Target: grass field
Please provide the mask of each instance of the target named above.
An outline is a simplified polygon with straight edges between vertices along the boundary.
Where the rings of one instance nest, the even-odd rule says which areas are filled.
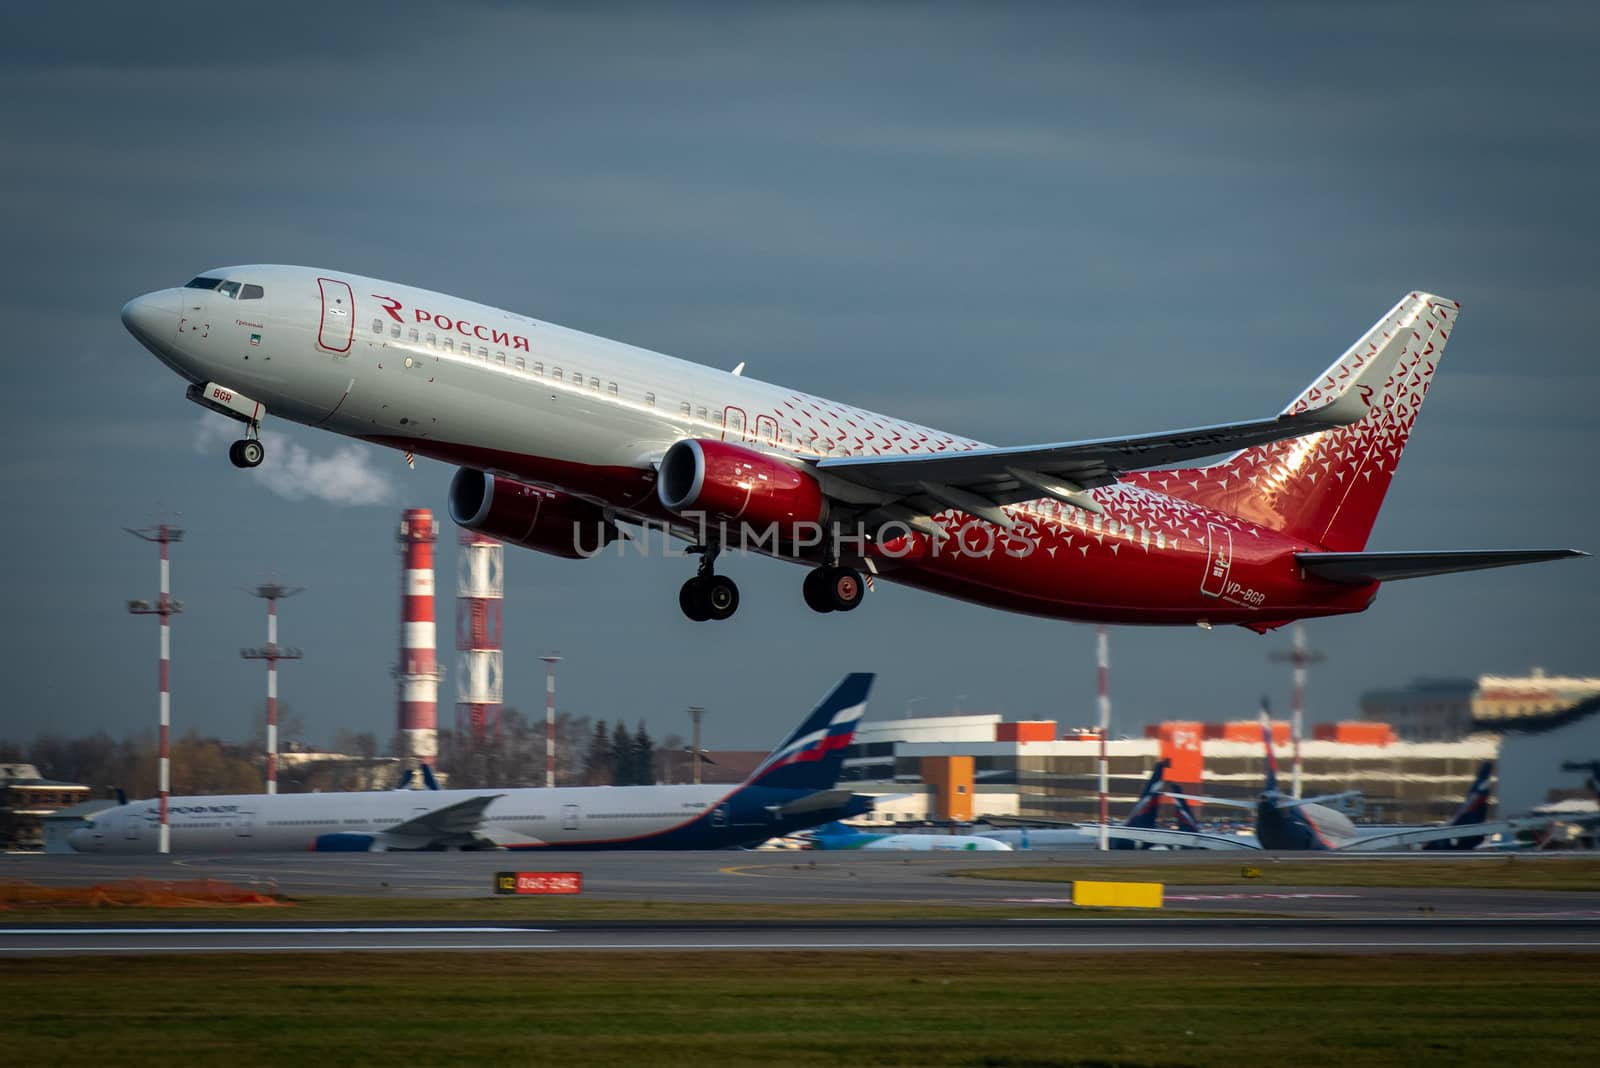
[[[1600,891],[1600,858],[1584,857],[1474,857],[1439,860],[1407,857],[1365,858],[1319,858],[1315,860],[1276,860],[1268,857],[1176,863],[1098,865],[1067,860],[1034,866],[976,869],[959,872],[960,876],[993,880],[1066,883],[1079,879],[1161,882],[1170,885],[1220,885],[1249,884],[1286,886],[1400,887],[1405,888],[1443,887],[1499,889]],[[1247,868],[1259,873],[1255,876],[1244,875]]]
[[[1572,1063],[1592,1042],[1594,958],[1560,955],[1347,957],[1181,953],[1137,956],[903,953],[616,953],[343,955],[10,959],[0,971],[8,1061],[19,1064],[434,1065],[783,1065],[1156,1066],[1492,1066]]]

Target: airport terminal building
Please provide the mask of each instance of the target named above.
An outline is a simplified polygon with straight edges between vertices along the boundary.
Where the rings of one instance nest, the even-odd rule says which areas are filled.
[[[1098,736],[1091,732],[1061,733],[1053,721],[1006,722],[997,714],[970,714],[863,723],[845,761],[845,779],[857,788],[884,796],[875,813],[861,821],[885,824],[974,820],[989,814],[1090,822],[1098,817]],[[1357,822],[1420,823],[1447,820],[1458,807],[1482,761],[1496,758],[1497,740],[1490,734],[1453,742],[1404,742],[1369,723],[1323,724],[1302,747],[1302,795],[1360,790],[1365,797]],[[1232,723],[1167,722],[1149,729],[1147,737],[1108,741],[1111,816],[1118,819],[1134,803],[1158,759],[1173,761],[1168,779],[1185,787],[1218,796],[1253,799],[1263,786],[1265,760],[1256,721]],[[1273,724],[1282,788],[1289,788],[1291,748],[1287,724]]]

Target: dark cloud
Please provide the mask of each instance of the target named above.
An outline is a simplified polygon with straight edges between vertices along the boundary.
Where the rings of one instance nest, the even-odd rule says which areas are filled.
[[[283,692],[321,738],[340,726],[387,731],[399,594],[392,528],[398,503],[442,506],[448,470],[374,451],[359,465],[326,436],[284,427],[307,470],[372,472],[399,489],[395,505],[351,509],[283,499],[195,446],[200,416],[168,374],[125,335],[115,313],[126,298],[221,263],[306,262],[410,281],[700,360],[1005,443],[1068,439],[1257,415],[1281,405],[1403,292],[1422,287],[1463,300],[1465,314],[1373,539],[1383,548],[1571,544],[1592,549],[1596,302],[1596,14],[1571,5],[1141,5],[1135,8],[797,6],[274,5],[269,8],[106,4],[7,9],[0,17],[0,226],[8,236],[0,296],[12,350],[0,368],[1,482],[13,505],[3,551],[18,564],[7,636],[16,663],[5,733],[147,724],[153,717],[154,630],[122,612],[124,599],[154,593],[154,555],[119,529],[177,510],[191,534],[177,552],[176,720],[241,733],[262,686],[236,649],[260,640],[259,606],[242,589],[268,573],[311,587],[284,610],[284,634],[309,655],[284,671]],[[962,704],[1082,722],[1092,715],[1092,639],[1088,628],[1010,616],[885,586],[851,617],[811,617],[798,598],[799,569],[757,559],[730,562],[746,593],[738,626],[709,629],[681,621],[673,597],[687,564],[634,558],[576,564],[512,552],[506,618],[509,700],[538,706],[537,652],[561,648],[563,704],[671,729],[685,704],[709,705],[719,744],[761,746],[839,670],[882,670],[879,715]],[[1313,712],[1348,715],[1361,688],[1429,675],[1546,668],[1590,672],[1600,572],[1582,562],[1393,586],[1369,613],[1310,627],[1331,661],[1313,677]],[[1283,640],[1228,632],[1124,630],[1113,637],[1118,711],[1130,720],[1239,715],[1287,681],[1264,657]]]

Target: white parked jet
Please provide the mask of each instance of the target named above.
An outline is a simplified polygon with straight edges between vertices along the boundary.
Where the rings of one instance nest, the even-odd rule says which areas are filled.
[[[172,852],[217,853],[248,851],[374,851],[488,847],[573,850],[662,849],[709,849],[747,845],[871,810],[871,797],[835,789],[845,752],[863,715],[873,675],[860,673],[848,675],[739,787],[685,785],[447,790],[178,797],[168,807]],[[104,810],[68,836],[72,849],[82,852],[154,853],[160,802],[148,800]]]

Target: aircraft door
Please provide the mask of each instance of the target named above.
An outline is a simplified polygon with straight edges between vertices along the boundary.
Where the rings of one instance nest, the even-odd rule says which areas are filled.
[[[576,804],[562,804],[562,830],[577,830],[579,826],[580,812],[580,806]]]
[[[348,355],[352,346],[354,327],[354,301],[351,287],[343,281],[318,277],[318,282],[321,304],[321,315],[318,337],[318,345],[325,350],[343,356]]]
[[[746,429],[747,425],[746,414],[742,409],[728,405],[724,412],[724,426],[723,441],[744,441],[746,437]]]
[[[1232,551],[1231,531],[1224,527],[1211,522],[1208,526],[1208,557],[1205,571],[1199,587],[1203,595],[1220,598],[1226,590],[1231,569]]]
[[[142,840],[145,817],[143,813],[126,812],[123,816],[123,834],[126,841],[138,841]]]
[[[250,811],[240,811],[235,814],[233,822],[235,838],[240,839],[249,839],[253,837],[254,827],[254,813]]]

